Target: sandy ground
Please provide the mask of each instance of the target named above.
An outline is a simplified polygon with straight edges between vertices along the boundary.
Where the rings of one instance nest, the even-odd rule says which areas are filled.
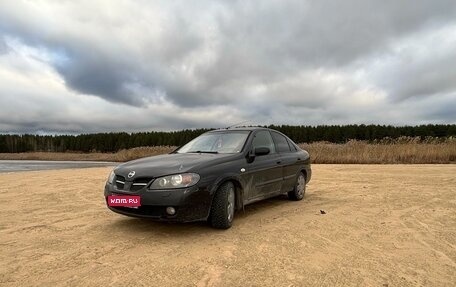
[[[233,228],[225,231],[215,230],[203,224],[166,224],[125,217],[108,211],[104,205],[102,190],[110,168],[97,168],[0,174],[0,285],[9,286],[97,286],[357,286],[453,286],[456,281],[456,165],[314,165],[314,178],[308,186],[305,201],[291,202],[282,197],[249,206],[244,213],[237,213]]]

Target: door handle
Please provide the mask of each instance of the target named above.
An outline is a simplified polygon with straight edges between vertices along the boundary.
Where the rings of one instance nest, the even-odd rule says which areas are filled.
[[[281,164],[281,161],[278,161],[275,163],[280,164]]]

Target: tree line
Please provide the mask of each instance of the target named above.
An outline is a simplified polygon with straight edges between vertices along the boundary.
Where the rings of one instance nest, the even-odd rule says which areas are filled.
[[[82,152],[115,152],[120,150],[143,146],[159,146],[163,145],[174,146],[179,146],[184,144],[199,135],[212,129],[188,129],[180,131],[162,132],[153,131],[149,132],[127,133],[123,132],[70,135],[40,135],[24,134],[20,135],[4,134],[0,135],[0,152],[8,153],[42,151],[57,152],[73,151]],[[456,124],[450,125],[430,125],[408,126],[364,125],[331,125],[309,126],[272,125],[267,127],[280,131],[288,136],[297,143],[310,143],[320,141],[325,141],[335,143],[343,143],[353,139],[369,141],[381,140],[387,137],[393,139],[404,136],[425,138],[430,137],[436,137],[443,138],[456,136]]]

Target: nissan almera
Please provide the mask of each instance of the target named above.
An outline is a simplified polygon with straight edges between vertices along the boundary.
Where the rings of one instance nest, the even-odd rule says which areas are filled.
[[[147,218],[163,221],[174,221],[185,222],[206,220],[215,228],[226,229],[231,227],[236,210],[242,210],[245,205],[261,200],[286,193],[291,200],[302,200],[305,194],[306,186],[311,177],[310,158],[308,152],[304,151],[285,135],[272,129],[252,127],[216,130],[204,133],[170,154],[148,157],[124,163],[114,168],[107,180],[104,193],[108,208],[117,213],[129,216]]]

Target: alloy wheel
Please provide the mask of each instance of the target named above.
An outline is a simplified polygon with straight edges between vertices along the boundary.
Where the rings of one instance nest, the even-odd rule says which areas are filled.
[[[231,187],[228,191],[227,209],[228,221],[230,221],[231,222],[234,216],[235,198],[234,189],[232,188]]]

